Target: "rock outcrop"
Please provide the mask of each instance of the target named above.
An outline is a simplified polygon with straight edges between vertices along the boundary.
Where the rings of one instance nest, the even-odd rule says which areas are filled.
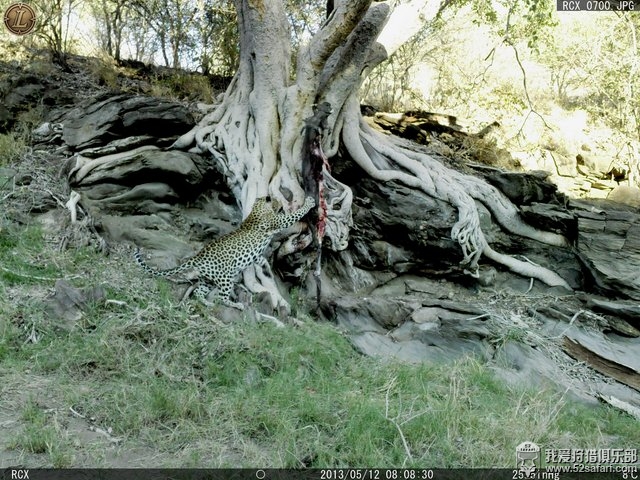
[[[141,96],[124,94],[115,96],[107,94],[77,107],[66,114],[63,120],[64,125],[63,140],[75,151],[80,151],[93,147],[109,145],[112,140],[143,135],[148,137],[157,145],[168,145],[179,136],[189,130],[195,123],[193,116],[187,109],[178,103]]]
[[[583,296],[518,277],[484,259],[477,279],[469,277],[460,266],[461,252],[449,234],[458,214],[449,204],[398,184],[373,181],[346,157],[333,160],[333,175],[353,189],[353,226],[348,250],[324,255],[322,278],[324,296],[319,314],[341,325],[360,352],[411,361],[448,361],[463,355],[476,355],[495,365],[499,373],[510,380],[545,382],[571,389],[578,397],[594,399],[593,392],[640,404],[640,394],[636,390],[637,364],[623,360],[625,355],[640,357],[640,334],[636,309],[623,301],[640,301],[640,213],[637,208],[609,201],[567,200],[542,172],[516,173],[478,165],[459,167],[486,178],[518,206],[525,220],[536,227],[562,234],[572,242],[571,248],[553,247],[506,233],[493,223],[490,213],[480,204],[482,229],[494,249],[538,263],[558,273]],[[70,187],[82,197],[80,201],[110,241],[129,241],[160,252],[160,260],[172,264],[194,250],[193,245],[231,231],[241,216],[225,188],[222,176],[208,158],[167,148],[176,136],[188,129],[194,121],[189,112],[179,104],[142,97],[121,95],[101,98],[74,109],[64,117],[63,141],[77,154],[68,160],[66,171]],[[285,283],[313,285],[304,252],[277,259],[275,267]],[[612,386],[605,365],[621,364],[627,375]],[[594,365],[592,370],[583,365],[578,375],[571,373],[572,357]],[[461,130],[457,127],[444,132],[456,136]],[[277,253],[279,245],[277,241],[271,246]]]

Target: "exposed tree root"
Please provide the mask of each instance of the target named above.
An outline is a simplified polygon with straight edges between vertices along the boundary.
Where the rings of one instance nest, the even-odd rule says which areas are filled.
[[[392,10],[386,2],[373,3],[369,0],[338,3],[310,43],[299,50],[294,84],[290,80],[288,26],[281,2],[262,2],[259,7],[245,0],[236,0],[240,24],[241,55],[239,68],[221,103],[201,120],[199,125],[176,141],[173,147],[212,154],[246,216],[257,198],[268,194],[287,209],[295,208],[304,198],[300,173],[303,120],[311,115],[313,102],[328,102],[334,111],[327,119],[330,130],[322,149],[329,158],[336,154],[340,144],[345,145],[353,160],[373,178],[382,181],[396,180],[451,204],[458,210],[458,219],[450,233],[462,248],[463,260],[472,275],[477,273],[478,262],[482,254],[520,274],[536,278],[547,284],[568,286],[564,280],[549,270],[496,252],[490,248],[481,229],[476,201],[483,203],[501,226],[510,232],[552,245],[567,245],[566,239],[559,235],[534,229],[521,220],[514,205],[496,189],[480,179],[449,169],[434,158],[399,139],[385,136],[373,130],[361,119],[357,91],[364,72],[386,59],[400,45],[420,28],[424,21],[435,18],[439,9],[437,2],[412,0],[402,9]],[[347,248],[351,216],[352,191],[326,173],[327,226],[325,236],[335,251]],[[252,292],[267,291],[275,307],[287,305],[276,287],[275,280],[258,266],[245,271],[245,284]],[[283,243],[279,253],[289,252],[309,241],[299,239]],[[392,26],[396,20],[402,29],[384,27],[387,22]]]
[[[382,181],[396,180],[436,198],[449,202],[457,208],[459,217],[450,234],[462,248],[463,262],[471,275],[477,274],[478,262],[482,255],[507,267],[515,273],[537,279],[548,285],[571,288],[560,276],[544,267],[521,261],[495,251],[489,246],[481,229],[476,201],[483,203],[502,227],[513,233],[552,245],[567,245],[567,240],[560,235],[536,230],[521,220],[515,207],[501,192],[477,178],[450,169],[429,155],[415,150],[408,144],[394,137],[387,137],[369,127],[361,118],[357,98],[353,94],[341,109],[342,129],[338,132],[352,159],[373,178]],[[230,187],[245,209],[250,208],[255,198],[267,192],[285,205],[293,198],[301,198],[303,194],[294,164],[296,157],[289,152],[282,157],[277,173],[270,169],[271,177],[266,176],[261,164],[263,151],[257,151],[257,133],[250,106],[241,107],[236,101],[244,94],[231,92],[228,96],[231,105],[222,104],[191,133],[187,134],[177,145],[188,145],[188,139],[194,139],[197,150],[210,152],[226,174]],[[327,237],[333,250],[341,250],[347,247],[351,216],[352,193],[349,187],[326,175],[328,214]],[[274,308],[288,309],[288,305],[280,293],[272,276],[257,266],[244,271],[244,284],[252,293],[267,292]],[[279,253],[290,253],[298,246],[309,244],[308,240],[294,240],[288,239]],[[219,124],[210,124],[213,118],[219,118]]]
[[[76,192],[72,190],[70,194],[69,200],[65,203],[65,207],[70,211],[71,221],[72,224],[75,224],[77,220],[77,205],[81,198],[81,195]]]
[[[357,93],[362,79],[371,68],[383,61],[426,22],[436,17],[440,7],[439,2],[411,0],[394,10],[389,2],[358,0],[336,3],[335,8],[308,44],[299,49],[294,82],[291,81],[289,25],[282,1],[252,2],[248,0],[235,0],[240,29],[240,60],[237,72],[219,104],[202,119],[199,124],[175,142],[173,148],[210,155],[224,176],[245,217],[249,214],[257,198],[269,196],[286,210],[293,210],[302,205],[305,195],[300,177],[304,119],[311,115],[313,102],[329,102],[333,111],[327,118],[328,132],[321,148],[330,159],[343,144],[355,162],[374,179],[381,181],[395,180],[453,205],[459,212],[450,236],[460,245],[467,270],[473,275],[477,273],[479,259],[483,255],[519,274],[538,279],[547,284],[569,286],[558,275],[543,267],[520,261],[491,249],[482,231],[476,202],[483,203],[502,227],[512,233],[552,245],[567,245],[566,239],[560,235],[536,230],[522,221],[515,206],[495,188],[478,178],[450,169],[431,156],[405,141],[376,132],[362,120]],[[347,248],[351,224],[352,190],[332,177],[328,169],[324,173],[324,200],[327,206],[325,236],[334,252]],[[144,146],[129,151],[92,159],[78,156],[69,177],[73,184],[90,183],[98,171],[132,161],[140,152],[158,147]],[[255,265],[244,271],[244,284],[252,293],[267,292],[275,309],[288,311],[289,306],[279,291],[274,277],[265,265]],[[282,255],[308,245],[312,238],[299,228],[295,236],[284,241],[277,254]],[[66,206],[74,218],[78,199],[72,196]]]
[[[550,286],[561,286],[569,290],[572,290],[565,280],[553,271],[535,264],[518,260],[510,256],[497,252],[487,245],[483,251],[484,255],[488,258],[507,267],[514,272],[520,275],[537,279]]]
[[[548,285],[570,288],[566,281],[555,273],[543,267],[521,261],[495,251],[489,246],[481,229],[478,212],[474,199],[482,202],[490,211],[502,227],[513,233],[548,244],[562,246],[568,243],[564,236],[537,230],[523,222],[518,216],[516,209],[501,192],[481,180],[450,169],[426,154],[411,150],[399,142],[388,139],[361,120],[357,98],[352,96],[346,106],[344,128],[342,137],[346,147],[353,159],[372,177],[382,181],[397,180],[410,187],[418,189],[433,197],[449,202],[458,209],[458,220],[452,229],[451,237],[460,244],[463,254],[463,261],[472,275],[476,274],[480,257],[483,253],[490,259],[507,267],[518,274],[538,279]]]

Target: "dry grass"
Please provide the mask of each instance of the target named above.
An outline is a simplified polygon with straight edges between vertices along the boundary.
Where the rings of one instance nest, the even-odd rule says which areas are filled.
[[[23,136],[15,133],[8,133],[6,134],[0,134],[0,166],[5,166],[11,164],[19,159],[24,154],[28,147],[26,142]]]

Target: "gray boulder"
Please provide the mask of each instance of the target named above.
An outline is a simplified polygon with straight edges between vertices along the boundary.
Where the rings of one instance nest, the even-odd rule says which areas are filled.
[[[187,108],[177,103],[150,97],[124,94],[90,101],[68,112],[63,120],[64,126],[63,138],[66,144],[75,150],[79,150],[104,145],[115,139],[140,135],[150,135],[157,139],[162,139],[168,144],[195,125],[195,120]]]

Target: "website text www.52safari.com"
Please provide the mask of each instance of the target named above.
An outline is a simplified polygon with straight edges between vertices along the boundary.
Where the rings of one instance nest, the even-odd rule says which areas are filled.
[[[619,478],[622,480],[640,480],[640,475],[638,466],[634,465],[595,465],[574,464],[570,465],[548,465],[534,472],[527,473],[520,470],[514,470],[512,480],[562,480],[562,474],[570,473],[589,474],[603,473],[614,474],[618,474],[613,477],[607,476],[607,478]]]

